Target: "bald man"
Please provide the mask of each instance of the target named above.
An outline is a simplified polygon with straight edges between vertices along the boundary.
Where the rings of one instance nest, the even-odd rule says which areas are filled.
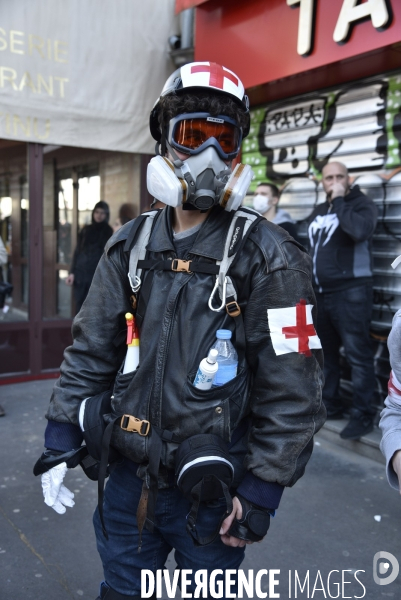
[[[353,400],[350,421],[340,434],[342,438],[355,440],[372,431],[375,411],[373,405],[375,382],[372,345],[369,333],[373,302],[371,240],[377,221],[377,209],[372,200],[362,193],[357,185],[351,187],[346,166],[340,162],[330,162],[322,169],[322,182],[327,201],[317,206],[310,217],[308,230],[311,254],[313,259],[313,276],[318,310],[317,331],[323,346],[325,383],[323,395],[329,419],[339,419],[343,417],[344,406],[339,395],[340,369],[340,347],[344,346],[346,356],[351,368],[353,388]]]

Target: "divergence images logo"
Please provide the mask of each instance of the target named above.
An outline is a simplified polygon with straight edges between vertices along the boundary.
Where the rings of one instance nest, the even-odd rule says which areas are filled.
[[[399,573],[399,562],[393,554],[383,551],[375,553],[373,560],[373,578],[375,583],[379,585],[387,585],[393,582],[397,577]],[[382,575],[386,575],[389,571],[390,563],[392,567],[392,570],[390,574],[383,578]],[[383,562],[384,559],[387,562]]]

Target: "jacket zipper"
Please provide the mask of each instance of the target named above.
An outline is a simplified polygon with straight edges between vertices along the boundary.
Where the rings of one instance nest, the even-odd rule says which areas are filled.
[[[161,425],[162,400],[163,392],[163,384],[165,367],[166,361],[170,346],[171,335],[179,297],[182,289],[193,275],[191,275],[188,279],[182,282],[175,293],[175,297],[171,298],[172,305],[167,328],[166,333],[163,337],[165,341],[164,347],[162,349],[156,356],[156,362],[158,365],[155,381],[155,386],[158,393],[150,399],[151,405],[156,409],[157,413],[156,418],[160,427]],[[173,281],[173,286],[177,281]]]

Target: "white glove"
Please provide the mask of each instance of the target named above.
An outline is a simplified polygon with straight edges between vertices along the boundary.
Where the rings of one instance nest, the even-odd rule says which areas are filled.
[[[74,494],[63,485],[63,480],[67,471],[67,467],[66,462],[63,462],[41,475],[41,480],[44,498],[44,502],[55,510],[59,514],[64,514],[66,511],[66,506],[73,507],[75,503],[73,500]]]

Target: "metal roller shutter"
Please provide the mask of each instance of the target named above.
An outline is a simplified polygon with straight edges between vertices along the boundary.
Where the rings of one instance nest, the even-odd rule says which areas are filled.
[[[360,81],[333,90],[324,90],[251,109],[251,128],[249,137],[243,143],[242,162],[252,165],[255,175],[251,190],[263,181],[275,183],[281,190],[280,207],[288,211],[298,223],[299,237],[307,244],[306,221],[316,203],[325,202],[325,197],[320,181],[322,168],[330,160],[339,160],[347,166],[352,182],[357,184],[379,207],[379,219],[373,241],[373,257],[375,298],[372,333],[376,346],[376,371],[378,386],[378,408],[386,395],[389,367],[386,340],[394,313],[401,307],[401,266],[394,272],[390,264],[401,252],[401,73],[392,73]],[[349,391],[347,368],[345,363],[343,387]],[[249,196],[244,204],[252,204]]]

